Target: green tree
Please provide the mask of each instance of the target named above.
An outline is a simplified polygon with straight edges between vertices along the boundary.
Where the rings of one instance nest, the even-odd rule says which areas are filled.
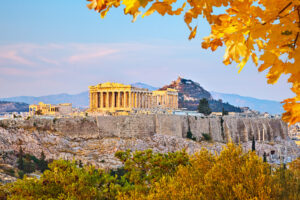
[[[41,155],[41,156],[38,162],[38,169],[42,172],[44,172],[47,168],[48,170],[48,162],[44,159],[46,158],[44,153],[42,150]]]
[[[252,151],[255,151],[256,150],[255,145],[255,137],[253,135],[252,142]]]
[[[266,152],[264,152],[263,157],[263,161],[266,162],[267,162],[267,157]]]
[[[188,130],[187,134],[187,138],[192,140],[195,141],[196,141],[196,139],[193,135],[191,131],[192,130]]]
[[[81,160],[79,160],[79,163],[78,165],[81,169],[83,166],[83,164]]]
[[[114,199],[121,187],[118,183],[116,177],[113,177],[101,170],[98,170],[93,167],[88,167],[80,168],[73,162],[58,160],[49,164],[49,169],[44,172],[40,179],[23,177],[25,178],[19,180],[14,183],[7,185],[9,192],[9,199],[99,199],[103,200]]]
[[[228,115],[228,111],[226,111],[223,107],[222,109],[222,116]]]
[[[34,172],[36,168],[35,165],[35,164],[32,160],[32,159],[31,155],[27,154],[26,154],[24,158],[23,157],[24,167],[23,171],[26,173],[30,173]]]
[[[203,114],[207,116],[208,115],[211,113],[211,110],[209,106],[208,100],[205,98],[204,98],[200,100],[199,103],[198,108],[198,112]]]
[[[203,139],[206,141],[211,141],[212,139],[209,133],[202,133]]]
[[[19,150],[17,164],[18,169],[20,170],[24,170],[24,159],[23,161],[24,154],[23,150],[20,146]]]
[[[173,153],[170,152],[166,154],[158,153],[154,153],[151,149],[144,151],[137,151],[133,153],[129,150],[125,151],[119,151],[114,155],[121,160],[124,165],[124,169],[128,172],[123,176],[131,183],[135,185],[142,185],[142,186],[150,184],[158,180],[165,175],[172,175],[176,170],[178,166],[183,165],[187,165],[189,162],[189,158],[188,154],[184,151],[177,152]]]

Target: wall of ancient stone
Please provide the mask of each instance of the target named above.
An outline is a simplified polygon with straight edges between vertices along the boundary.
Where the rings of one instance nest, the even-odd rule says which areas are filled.
[[[214,141],[225,142],[232,140],[235,142],[246,142],[252,140],[253,135],[256,140],[265,141],[271,141],[285,139],[288,135],[287,125],[279,119],[245,118],[235,118],[226,116],[222,118],[208,118],[191,116],[161,115],[134,115],[132,116],[104,116],[81,118],[72,118],[50,119],[32,118],[28,120],[0,120],[0,126],[9,129],[22,128],[26,130],[37,130],[53,132],[66,136],[73,139],[80,138],[101,138],[108,137],[135,138],[148,137],[157,133],[170,136],[185,137],[189,128],[194,136],[200,141],[203,133],[209,134]]]

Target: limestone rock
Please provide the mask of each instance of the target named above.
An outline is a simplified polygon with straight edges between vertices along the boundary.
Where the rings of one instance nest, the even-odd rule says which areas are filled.
[[[20,146],[27,153],[32,154],[39,158],[42,150],[48,159],[57,159],[61,158],[70,160],[74,159],[79,160],[86,164],[92,164],[98,167],[105,168],[115,168],[122,165],[114,156],[115,152],[128,149],[137,150],[153,149],[154,151],[164,153],[177,151],[183,149],[192,154],[204,147],[208,149],[212,152],[220,152],[227,141],[231,140],[237,143],[241,143],[245,150],[250,150],[252,137],[254,136],[257,143],[257,152],[261,157],[265,151],[270,160],[275,158],[293,159],[300,155],[300,150],[293,141],[288,138],[286,124],[277,119],[235,118],[230,117],[218,118],[207,118],[187,116],[163,115],[137,115],[133,116],[121,116],[117,117],[109,116],[78,118],[47,119],[35,118],[28,120],[0,120],[0,156],[7,155],[3,152],[11,152],[18,153]],[[185,138],[189,127],[193,135],[197,138],[198,143]],[[214,142],[199,142],[203,138],[202,133],[209,134]],[[273,157],[274,151],[277,156]],[[16,163],[11,162],[14,166]]]

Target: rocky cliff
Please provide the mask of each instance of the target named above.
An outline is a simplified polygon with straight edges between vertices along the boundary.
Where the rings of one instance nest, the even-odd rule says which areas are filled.
[[[270,153],[270,151],[283,152],[285,151],[287,156],[299,156],[300,152],[296,145],[288,139],[287,132],[287,125],[280,120],[274,119],[255,119],[231,118],[227,117],[222,120],[221,118],[203,118],[180,116],[158,115],[138,115],[134,116],[118,116],[120,117],[107,116],[83,118],[41,119],[40,118],[25,120],[0,120],[0,154],[4,152],[17,152],[21,146],[25,151],[38,157],[43,150],[46,155],[47,159],[56,159],[60,158],[81,160],[85,163],[90,163],[96,166],[104,168],[109,167],[117,167],[121,165],[114,157],[115,151],[128,149],[137,150],[143,150],[151,148],[155,151],[163,152],[176,151],[185,148],[190,154],[198,151],[203,147],[207,148],[213,152],[220,152],[224,143],[230,140],[241,143],[246,150],[251,149],[251,140],[253,135],[257,141],[257,151],[260,156],[265,152]],[[189,128],[198,141],[202,140],[202,134],[206,133],[210,135],[214,142],[195,142],[186,138],[186,134]]]
[[[164,86],[159,90],[164,90],[168,88],[178,89],[178,98],[179,108],[186,108],[189,110],[197,110],[197,108],[199,104],[199,100],[203,98],[204,98],[208,99],[210,107],[214,112],[221,112],[223,108],[227,111],[232,112],[241,112],[240,108],[234,106],[227,103],[223,103],[222,101],[214,100],[209,92],[202,87],[201,88],[200,84],[191,80],[178,77],[178,79],[174,81],[169,85]]]

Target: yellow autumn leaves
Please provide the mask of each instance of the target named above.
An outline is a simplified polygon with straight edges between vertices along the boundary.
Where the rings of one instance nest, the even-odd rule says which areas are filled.
[[[293,98],[284,100],[284,108],[287,112],[283,114],[283,120],[292,124],[300,121],[300,52],[299,48],[300,42],[300,0],[200,0],[186,0],[181,7],[178,8],[178,0],[164,0],[160,1],[144,0],[87,0],[90,1],[88,8],[97,10],[103,18],[112,6],[117,7],[122,3],[125,7],[123,13],[133,15],[133,22],[138,15],[142,14],[140,10],[142,8],[146,10],[142,17],[147,16],[155,12],[161,15],[179,15],[184,13],[184,20],[191,32],[189,38],[190,39],[196,38],[197,26],[192,27],[193,21],[199,17],[204,17],[211,26],[211,34],[203,40],[202,47],[206,49],[211,48],[212,52],[220,46],[226,46],[223,64],[227,65],[236,62],[240,72],[250,59],[257,66],[259,71],[269,70],[266,77],[269,84],[274,84],[282,74],[287,74],[291,77],[287,80],[292,84],[292,91],[297,95]],[[223,13],[216,14],[212,11],[222,7]],[[148,4],[152,5],[147,9]]]
[[[229,143],[223,150],[220,155],[215,155],[204,149],[197,153],[191,157],[189,165],[180,165],[174,175],[166,175],[156,182],[152,183],[149,187],[148,191],[137,188],[126,193],[120,193],[117,199],[122,200],[147,200],[158,199],[183,200],[187,199],[192,200],[225,199],[227,200],[244,199],[270,200],[275,199],[299,199],[300,192],[298,191],[299,183],[299,160],[294,161],[289,167],[289,169],[279,168],[272,170],[270,165],[264,162],[257,156],[255,152],[251,152],[243,153],[242,148]]]
[[[10,184],[2,185],[0,182],[0,199],[65,199],[126,200],[209,200],[216,199],[237,200],[247,200],[251,199],[256,200],[295,200],[300,199],[300,193],[299,189],[300,185],[300,160],[299,158],[286,166],[284,165],[274,167],[265,162],[253,152],[243,152],[242,147],[229,143],[220,154],[212,153],[205,149],[195,154],[190,156],[184,151],[163,154],[154,152],[150,150],[131,152],[130,150],[117,152],[115,155],[125,166],[116,170],[106,171],[96,169],[92,166],[80,166],[73,162],[61,160],[57,160],[49,164],[49,170],[46,170],[40,178],[24,178]]]

